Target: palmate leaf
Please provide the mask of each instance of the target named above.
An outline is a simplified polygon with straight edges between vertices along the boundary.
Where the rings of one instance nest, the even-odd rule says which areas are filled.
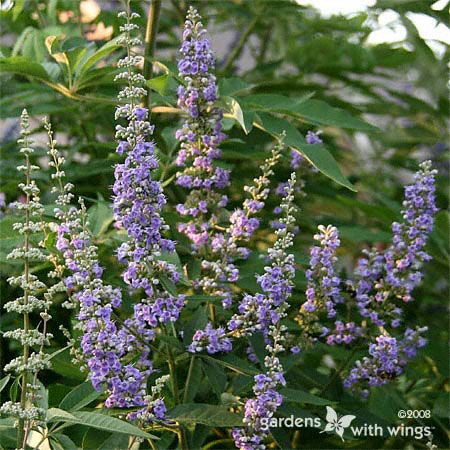
[[[300,97],[291,97],[275,94],[258,94],[242,97],[241,102],[252,107],[254,109],[269,112],[280,112],[301,119],[306,122],[316,124],[336,126],[341,128],[365,131],[376,131],[377,128],[356,117],[341,109],[333,107],[321,100],[311,99],[312,92]]]

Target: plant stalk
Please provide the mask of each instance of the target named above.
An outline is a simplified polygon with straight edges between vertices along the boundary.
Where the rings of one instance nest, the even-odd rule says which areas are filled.
[[[184,393],[183,398],[183,403],[187,403],[188,399],[189,388],[192,381],[193,373],[195,362],[195,355],[192,355],[188,371]]]
[[[146,80],[148,80],[152,77],[153,71],[153,62],[152,60],[155,53],[156,45],[156,37],[157,35],[161,10],[161,0],[152,0],[149,8],[146,28],[145,37],[144,64],[143,71],[143,75]],[[148,90],[146,102],[147,106],[150,106],[150,94]]]
[[[236,46],[230,53],[228,57],[223,66],[222,71],[225,73],[229,71],[232,67],[235,60],[239,58],[246,43],[249,37],[253,31],[258,21],[258,16],[255,16],[241,36]]]

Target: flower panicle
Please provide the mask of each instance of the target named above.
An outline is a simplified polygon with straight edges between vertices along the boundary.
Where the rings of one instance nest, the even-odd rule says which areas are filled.
[[[36,275],[32,273],[33,263],[47,261],[49,256],[44,252],[45,245],[44,240],[40,240],[38,244],[34,244],[35,239],[45,233],[45,223],[43,219],[44,208],[40,200],[40,190],[32,175],[40,168],[32,164],[31,159],[34,152],[28,113],[25,108],[21,115],[21,136],[17,143],[21,145],[20,152],[24,158],[24,163],[16,168],[26,179],[18,185],[23,194],[24,200],[17,203],[16,210],[23,216],[23,220],[16,222],[13,227],[23,239],[22,243],[7,255],[8,259],[19,261],[23,264],[23,271],[22,275],[10,277],[7,281],[12,286],[22,289],[22,294],[14,300],[6,302],[4,308],[9,312],[14,312],[23,316],[23,328],[3,332],[3,338],[16,340],[22,348],[22,355],[9,362],[4,368],[5,372],[11,372],[21,379],[20,387],[21,393],[19,402],[8,401],[0,405],[0,414],[14,417],[18,419],[19,443],[24,449],[29,434],[32,428],[45,422],[45,411],[37,404],[40,397],[39,390],[38,375],[40,371],[51,367],[50,359],[44,351],[45,346],[49,346],[52,335],[47,329],[47,324],[51,317],[48,311],[52,302],[53,292]],[[42,322],[35,328],[31,325],[30,313],[38,313]],[[33,347],[38,349],[33,352]]]
[[[272,264],[265,268],[265,273],[257,279],[263,293],[252,296],[245,296],[240,306],[240,315],[235,315],[230,322],[230,329],[235,332],[243,330],[245,334],[261,332],[265,340],[267,354],[264,360],[265,373],[254,376],[255,383],[253,389],[255,396],[246,401],[242,428],[235,428],[232,433],[237,449],[254,449],[261,450],[265,449],[264,441],[270,431],[264,424],[276,411],[284,399],[277,389],[285,385],[284,370],[278,355],[285,351],[286,333],[286,326],[281,323],[282,319],[286,317],[289,306],[288,300],[292,293],[295,270],[294,256],[287,251],[292,247],[294,238],[293,228],[295,223],[295,206],[293,205],[296,176],[293,172],[286,188],[286,194],[280,206],[283,212],[282,222],[285,226],[275,231],[277,238],[275,244],[269,251],[269,260]]]

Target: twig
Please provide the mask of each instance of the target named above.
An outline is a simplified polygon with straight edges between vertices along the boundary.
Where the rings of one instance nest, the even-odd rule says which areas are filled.
[[[193,373],[195,362],[195,355],[193,355],[192,354],[190,363],[187,377],[186,382],[183,398],[183,403],[187,403],[188,399],[189,388],[192,380]]]
[[[228,57],[223,66],[222,71],[227,72],[232,66],[235,61],[240,55],[245,45],[248,38],[253,31],[258,21],[258,16],[256,16],[250,23],[247,28],[243,33],[236,46],[231,52]]]
[[[161,0],[152,0],[149,8],[145,36],[145,43],[143,75],[146,80],[150,79],[152,77],[153,69],[153,60],[152,62],[156,47],[156,38],[158,30],[159,20],[161,9]],[[150,95],[148,90],[146,102],[149,107],[150,105]]]

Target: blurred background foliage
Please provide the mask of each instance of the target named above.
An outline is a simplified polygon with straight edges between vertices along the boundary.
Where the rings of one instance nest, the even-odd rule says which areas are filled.
[[[404,183],[409,182],[420,161],[430,157],[438,169],[438,204],[440,208],[429,247],[434,260],[425,267],[424,282],[415,295],[416,301],[406,309],[409,323],[429,326],[429,343],[398,383],[376,390],[368,403],[361,403],[342,391],[340,380],[332,375],[348,356],[343,350],[325,347],[303,354],[287,374],[292,385],[340,402],[340,412],[350,412],[363,419],[393,423],[397,409],[431,409],[435,444],[448,449],[448,248],[448,101],[447,80],[448,47],[445,42],[425,40],[411,19],[411,13],[434,19],[434,26],[446,27],[448,3],[411,0],[379,0],[365,11],[345,16],[325,16],[313,8],[287,0],[253,0],[193,1],[163,0],[154,56],[147,53],[146,73],[150,92],[149,100],[161,162],[160,175],[171,204],[180,203],[184,193],[174,185],[176,144],[174,133],[181,121],[176,106],[176,60],[185,13],[190,3],[198,8],[207,23],[217,58],[217,73],[228,138],[223,145],[223,165],[232,169],[231,206],[241,202],[243,185],[249,182],[266,154],[274,134],[286,129],[288,144],[309,158],[320,171],[302,170],[306,196],[298,196],[300,230],[295,249],[298,265],[303,270],[316,225],[331,223],[339,227],[343,244],[340,252],[342,271],[350,270],[362,249],[374,245],[382,249],[390,240],[390,224],[399,217]],[[2,304],[13,294],[4,280],[18,269],[4,258],[18,241],[11,232],[12,216],[7,204],[17,199],[18,118],[24,106],[34,119],[37,146],[36,163],[46,167],[41,118],[50,115],[60,148],[68,160],[66,175],[90,206],[91,224],[111,279],[120,268],[108,263],[119,236],[111,225],[110,188],[113,178],[113,164],[119,159],[114,150],[114,107],[118,86],[114,84],[115,64],[123,51],[117,46],[119,1],[29,0],[1,1],[1,67],[1,190],[5,195],[0,224]],[[83,381],[83,375],[69,361],[67,352],[59,355],[54,371],[46,374],[50,405],[56,406],[69,389]],[[267,225],[258,234],[250,261],[243,264],[241,288],[255,289],[254,274],[260,264],[258,256],[274,238]],[[304,431],[299,442],[303,448],[361,448],[361,441],[342,443],[330,436]],[[369,39],[387,13],[393,18],[388,27],[401,27],[405,35],[398,41],[373,44]],[[372,438],[362,445],[366,448],[425,448],[424,442],[402,439]],[[324,407],[301,399],[285,408],[297,415],[316,413]],[[86,449],[97,439],[110,439],[110,435],[94,436],[83,430],[70,436]],[[183,237],[174,232],[182,264],[191,264],[188,244]],[[308,130],[320,130],[324,145],[305,146],[304,136]],[[132,1],[133,9],[141,14],[141,26],[145,31],[149,1]],[[274,186],[289,175],[289,151],[276,171]],[[46,170],[38,174],[44,202],[52,203]],[[304,299],[305,280],[301,269],[293,302],[296,308]],[[15,317],[1,311],[1,330],[16,328]],[[17,351],[1,340],[0,366]],[[218,366],[205,365],[197,371],[211,383]],[[56,305],[54,312],[69,329],[71,318]],[[192,398],[208,399],[207,385],[200,385]],[[277,200],[274,196],[263,218],[266,225],[273,219],[271,212]],[[56,347],[65,345],[65,339],[55,324]],[[169,224],[177,222],[176,214],[170,208],[166,213]],[[280,433],[275,437],[282,448],[287,437]],[[234,380],[238,393],[246,381]],[[206,430],[202,444],[213,438]],[[199,313],[192,306],[193,321]]]

